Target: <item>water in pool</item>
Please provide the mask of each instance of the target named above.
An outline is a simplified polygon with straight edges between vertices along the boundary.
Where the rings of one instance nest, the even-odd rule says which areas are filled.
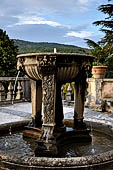
[[[84,143],[69,143],[68,145],[64,145],[61,147],[59,147],[59,157],[77,157],[97,154],[113,150],[113,138],[111,137],[98,132],[94,132],[94,130],[91,135],[92,137],[92,142]],[[15,155],[28,156],[35,156],[35,155],[34,151],[37,146],[36,140],[35,139],[27,138],[23,138],[23,134],[22,132],[18,132],[16,133],[3,136],[0,137],[0,153]]]

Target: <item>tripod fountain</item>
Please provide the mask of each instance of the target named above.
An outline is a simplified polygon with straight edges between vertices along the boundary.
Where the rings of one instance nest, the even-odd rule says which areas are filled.
[[[31,79],[35,80],[37,84],[36,89],[37,93],[36,96],[37,100],[35,104],[37,108],[36,112],[32,116],[32,121],[33,126],[37,127],[41,127],[41,131],[40,138],[37,140],[38,146],[35,152],[37,156],[38,155],[42,156],[47,155],[54,156],[58,154],[57,146],[57,142],[58,136],[64,133],[66,128],[63,123],[63,111],[61,95],[61,85],[65,83],[75,81],[75,88],[76,92],[75,95],[74,118],[74,129],[72,134],[72,131],[70,137],[77,140],[91,141],[91,138],[89,134],[89,130],[86,127],[83,121],[84,102],[86,85],[87,72],[91,69],[93,58],[92,56],[78,54],[70,53],[69,54],[65,53],[32,53],[30,54],[22,54],[17,56],[18,61],[17,66],[17,70],[21,69],[25,71],[25,72]],[[41,106],[43,107],[42,120],[41,119]],[[65,135],[66,137],[66,132]]]
[[[84,107],[84,102],[86,83],[87,73],[91,68],[93,57],[86,55],[81,54],[41,53],[33,53],[29,54],[22,54],[17,56],[18,61],[17,66],[18,70],[22,69],[32,80],[32,95],[33,99],[32,104],[32,121],[27,130],[17,133],[13,133],[16,128],[12,123],[12,127],[9,126],[8,130],[9,134],[5,136],[0,136],[0,169],[17,169],[21,170],[25,169],[30,170],[40,169],[41,170],[45,169],[54,170],[61,170],[69,169],[73,170],[77,169],[94,170],[106,170],[113,169],[113,126],[107,125],[106,120],[102,120],[103,124],[92,119],[92,121],[84,121],[83,115]],[[66,132],[66,126],[68,122],[64,121],[62,101],[61,98],[61,85],[67,82],[71,82],[75,82],[75,90],[76,92],[74,98],[75,102],[74,107],[74,120],[69,122],[70,126],[72,123],[72,130]],[[97,136],[92,133],[93,137],[93,144],[91,141],[90,131],[87,128],[86,124],[90,126],[91,125],[92,132],[98,131]],[[4,133],[3,127],[0,127],[0,133]],[[24,139],[23,136],[31,137]],[[35,137],[36,141],[32,139]],[[70,150],[72,152],[67,152]],[[20,131],[20,125],[19,128]]]

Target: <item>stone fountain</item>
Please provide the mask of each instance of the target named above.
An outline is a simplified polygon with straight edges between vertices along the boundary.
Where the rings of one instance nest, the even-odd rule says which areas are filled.
[[[85,97],[86,81],[87,75],[90,70],[92,65],[93,57],[88,55],[69,53],[32,53],[30,54],[22,54],[17,56],[18,61],[17,66],[17,70],[22,69],[27,74],[30,79],[34,80],[36,84],[36,89],[32,89],[32,92],[36,97],[35,103],[32,103],[33,107],[36,106],[35,113],[32,114],[32,126],[40,128],[40,137],[37,141],[38,146],[35,152],[37,156],[43,156],[47,155],[52,156],[56,156],[58,153],[57,147],[57,143],[59,143],[59,135],[65,134],[65,138],[66,136],[65,130],[66,129],[63,123],[63,110],[61,94],[61,85],[68,82],[75,82],[75,94],[74,98],[75,102],[74,111],[74,119],[73,134],[72,131],[70,136],[73,141],[76,136],[76,141],[81,140],[91,141],[91,138],[89,134],[89,130],[86,127],[83,121],[84,101]],[[41,116],[41,110],[43,110],[42,117]],[[60,137],[61,142],[63,137]]]
[[[29,54],[24,54],[16,56],[18,60],[17,66],[19,71],[21,69],[33,80],[31,81],[32,87],[32,121],[29,125],[25,131],[20,134],[16,133],[12,134],[13,135],[0,136],[0,169],[9,169],[21,170],[25,169],[30,170],[40,169],[41,170],[45,169],[54,170],[63,170],[68,169],[73,170],[77,169],[92,170],[108,170],[113,169],[113,125],[106,124],[107,121],[101,120],[105,122],[104,123],[92,120],[92,121],[84,121],[83,115],[84,109],[84,101],[86,85],[86,80],[88,72],[91,68],[93,57],[86,55],[77,54],[45,53],[33,53]],[[67,82],[71,82],[75,82],[74,111],[74,116],[73,120],[68,121],[64,120],[63,111],[62,101],[61,96],[61,85]],[[66,146],[71,145],[75,144],[75,153],[79,151],[80,155],[70,157],[58,155],[59,150],[59,146],[65,150]],[[12,132],[19,128],[21,129],[25,126],[26,122],[21,123],[21,127],[19,122],[19,124],[5,125],[2,127],[0,127],[0,133],[4,134],[5,130],[9,130],[11,125]],[[92,143],[91,140],[90,131],[88,130],[86,125],[90,126],[99,133],[98,137],[96,142],[94,144],[93,137],[92,135]],[[33,152],[31,152],[32,145],[31,142],[35,136],[36,142],[35,139],[33,145],[36,145],[35,152],[33,147]],[[29,141],[27,145],[27,143],[23,136],[26,136]],[[94,153],[94,149],[92,146],[97,147],[97,152]],[[67,129],[70,125],[72,126],[71,130],[66,131]],[[82,147],[77,148],[77,143],[82,145]],[[105,137],[101,136],[104,131]],[[104,144],[107,149],[103,150]],[[90,153],[86,154],[90,149]],[[28,138],[30,136],[30,141]],[[82,150],[78,150],[81,148]]]

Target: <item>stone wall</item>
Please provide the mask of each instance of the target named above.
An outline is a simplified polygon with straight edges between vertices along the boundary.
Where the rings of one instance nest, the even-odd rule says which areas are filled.
[[[86,100],[86,106],[91,107],[95,109],[100,111],[104,111],[113,112],[113,79],[99,79],[89,78],[88,80],[87,78],[88,86],[88,94]]]

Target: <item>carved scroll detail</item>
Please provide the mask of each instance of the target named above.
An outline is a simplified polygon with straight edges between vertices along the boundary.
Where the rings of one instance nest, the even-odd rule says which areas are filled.
[[[45,56],[47,55],[38,57],[37,56],[38,66],[51,66],[55,65],[56,57],[54,56]]]
[[[44,76],[45,75],[54,73],[53,72],[53,70],[55,70],[56,65],[55,67],[56,61],[56,56],[48,56],[44,55],[46,56],[38,56],[37,59],[37,64],[38,72],[39,74]]]
[[[55,93],[55,75],[46,75],[48,76],[44,76],[42,81],[43,93],[43,124],[53,124],[54,127],[54,113],[55,115],[54,111],[55,113],[54,109]]]

